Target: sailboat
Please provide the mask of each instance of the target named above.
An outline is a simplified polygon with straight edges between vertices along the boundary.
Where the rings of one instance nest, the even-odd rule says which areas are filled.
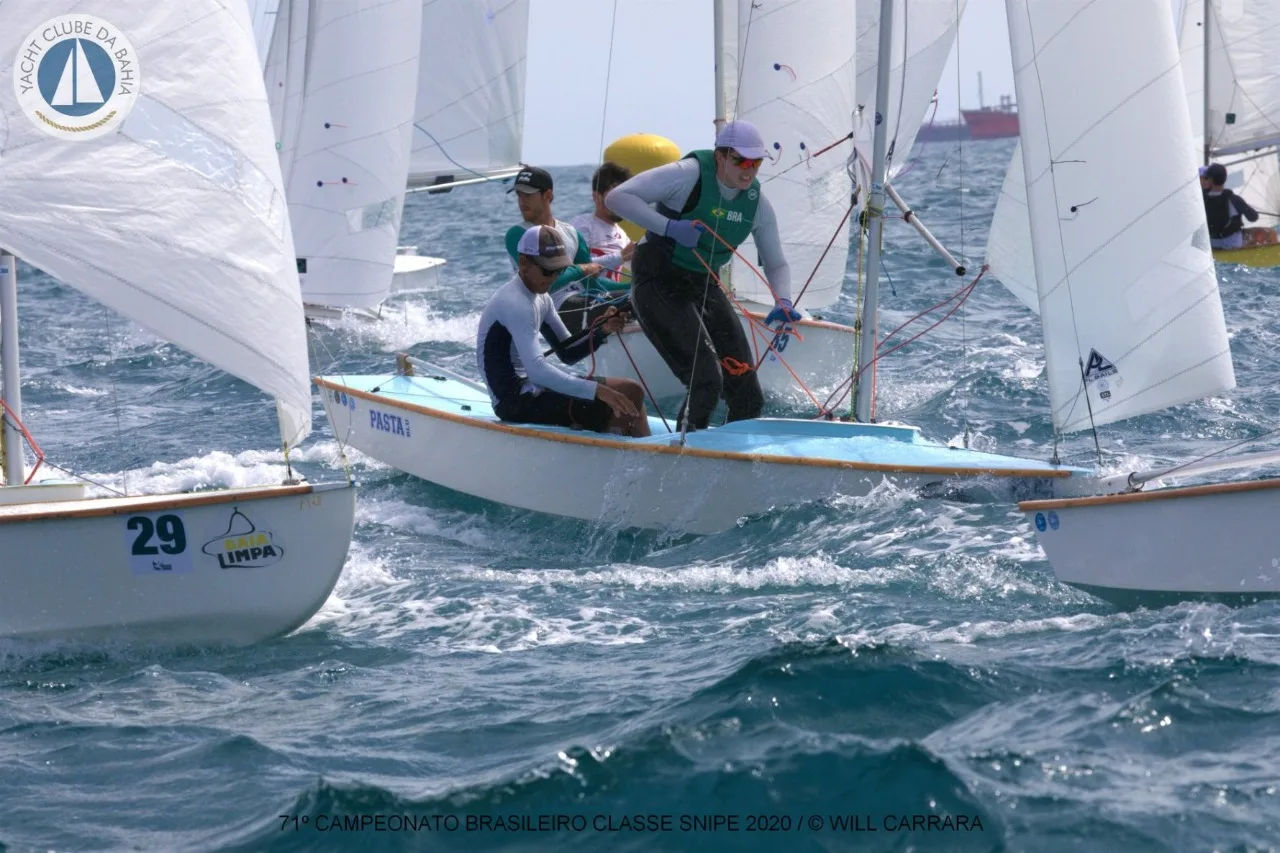
[[[717,116],[748,119],[764,130],[772,151],[758,177],[777,215],[784,253],[791,268],[796,303],[807,315],[783,352],[770,349],[774,335],[762,322],[774,305],[773,293],[746,261],[755,259],[753,240],[748,239],[721,279],[732,291],[747,338],[752,344],[762,388],[771,397],[800,395],[799,383],[827,391],[849,382],[858,340],[855,327],[823,319],[821,313],[839,300],[844,289],[854,209],[870,181],[880,26],[879,0],[765,8],[748,0],[715,0],[715,84]],[[965,3],[952,0],[897,0],[893,19],[885,123],[889,135],[888,174],[891,179],[903,170],[947,58]],[[681,395],[685,390],[635,324],[603,345],[597,357],[602,373],[644,379],[656,398]],[[895,191],[889,196],[916,230],[961,276],[966,270],[939,243]]]
[[[1033,295],[1042,321],[1052,423],[1058,434],[1091,429],[1210,396],[1235,387],[1234,372],[1199,187],[1177,46],[1167,0],[1133,0],[1123,3],[1006,1],[1021,123],[1019,173],[1025,176],[1020,199],[1002,191],[988,247],[993,270],[1002,281],[1012,238],[1029,220]],[[1280,495],[1280,481],[1140,491],[1144,484],[1169,476],[1202,474],[1214,468],[1265,465],[1267,455],[1100,478],[1098,495],[1021,503],[1058,578],[1115,602],[1254,593],[1280,589],[1280,572],[1272,561],[1276,541],[1264,520]],[[1030,298],[1023,280],[1019,298]]]
[[[459,187],[506,181],[519,171],[522,152],[529,0],[433,0],[423,5],[420,56],[407,192],[445,193]],[[436,281],[444,259],[417,254],[416,247],[403,246],[395,261],[394,293],[429,289]]]
[[[376,317],[385,299],[391,295],[407,178],[419,67],[422,0],[280,0],[264,73],[272,110],[297,253],[296,263],[308,317],[336,317],[349,310]]]
[[[352,483],[313,485],[291,478],[281,485],[176,494],[88,497],[82,482],[33,482],[24,460],[17,307],[17,256],[197,356],[275,397],[285,459],[310,431],[312,402],[300,292],[270,118],[244,5],[201,0],[155,5],[86,0],[72,4],[27,0],[6,4],[6,26],[0,33],[0,68],[13,77],[0,86],[7,136],[0,164],[0,247],[0,367],[3,379],[3,483],[0,492],[0,541],[6,594],[0,597],[0,636],[81,640],[130,639],[168,643],[248,643],[289,632],[303,624],[325,602],[343,568],[352,534],[355,494]],[[73,40],[58,23],[71,20],[90,28],[94,39],[78,39],[104,99],[95,111],[54,103],[55,93],[40,86],[42,62],[56,62]]]
[[[652,437],[636,438],[498,421],[484,385],[439,366],[401,355],[393,372],[371,375],[340,374],[318,377],[330,422],[338,439],[395,468],[461,492],[531,510],[616,525],[708,533],[730,528],[744,517],[835,496],[861,496],[886,480],[914,489],[963,482],[995,484],[1000,492],[1027,489],[1056,496],[1072,494],[1089,471],[1051,461],[1038,461],[950,446],[924,438],[916,426],[871,422],[871,382],[860,384],[855,409],[858,422],[769,418],[745,420],[686,434],[671,433],[663,422],[651,417]],[[882,218],[887,135],[882,123],[874,133],[869,244],[877,247]],[[877,279],[874,253],[868,265],[865,327],[874,328]],[[884,114],[889,95],[887,62],[879,68],[876,110]],[[876,359],[876,341],[868,335],[859,354],[859,373],[864,373]],[[762,18],[793,6],[784,0],[755,0]],[[881,20],[892,22],[893,0],[882,0]],[[891,56],[888,27],[881,37],[881,56]]]
[[[1214,249],[1215,260],[1259,267],[1280,266],[1280,240],[1275,229],[1280,220],[1280,50],[1276,40],[1280,27],[1280,6],[1273,4],[1249,4],[1216,0],[1185,0],[1178,28],[1181,58],[1193,133],[1202,165],[1219,161],[1228,169],[1227,185],[1260,213],[1258,223],[1246,223],[1244,249]]]

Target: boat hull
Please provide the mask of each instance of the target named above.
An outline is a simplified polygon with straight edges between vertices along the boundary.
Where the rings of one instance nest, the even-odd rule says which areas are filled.
[[[447,262],[442,258],[418,255],[413,247],[403,247],[394,257],[393,275],[391,293],[410,293],[433,289],[439,284],[440,269]]]
[[[248,644],[296,630],[319,610],[336,584],[346,558],[353,529],[355,486],[302,484],[169,495],[30,503],[0,507],[0,549],[5,592],[0,598],[0,636],[10,638],[140,642],[170,644]]]
[[[1280,596],[1280,539],[1274,523],[1280,512],[1280,478],[1236,483],[1164,489],[1099,497],[1024,502],[1019,505],[1037,531],[1038,538],[1058,579],[1120,606],[1159,606],[1183,600],[1211,600],[1239,604]]]
[[[1215,261],[1223,263],[1236,263],[1252,267],[1265,268],[1280,266],[1280,242],[1258,244],[1237,249],[1214,249],[1212,253]]]
[[[797,323],[801,337],[792,337],[781,354],[769,353],[761,364],[759,373],[762,389],[767,396],[811,403],[793,376],[792,371],[822,400],[834,389],[847,380],[851,372],[855,338],[853,327],[819,320],[804,320]],[[621,334],[610,336],[596,353],[596,374],[644,380],[651,393],[660,400],[684,396],[685,390],[637,324],[630,324]],[[738,313],[757,361],[767,349],[769,342],[747,316]],[[749,311],[761,324],[766,316],[763,312]]]
[[[837,496],[862,496],[887,479],[908,488],[939,487],[957,479],[989,479],[1030,494],[1053,494],[1055,485],[1079,470],[942,446],[921,440],[915,427],[762,419],[691,433],[684,445],[653,418],[654,437],[635,439],[557,428],[503,423],[494,418],[484,389],[442,375],[317,377],[336,438],[397,469],[466,494],[522,508],[617,526],[709,533],[728,529],[745,517]]]

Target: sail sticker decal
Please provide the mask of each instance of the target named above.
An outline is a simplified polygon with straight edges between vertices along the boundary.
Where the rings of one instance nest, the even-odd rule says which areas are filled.
[[[14,59],[13,84],[19,106],[35,127],[57,139],[77,141],[91,140],[117,131],[137,102],[140,85],[138,56],[128,38],[112,24],[93,15],[75,14],[51,18],[32,31],[21,44]]]
[[[276,564],[283,558],[285,550],[272,531],[259,527],[237,507],[232,511],[224,532],[217,534],[203,545],[202,552],[216,559],[221,569],[244,568],[260,568]]]
[[[1037,512],[1034,520],[1036,529],[1040,532],[1045,532],[1047,525],[1046,518],[1043,513]]]
[[[181,512],[172,511],[160,513],[133,515],[124,519],[124,538],[132,575],[166,575],[188,573],[193,570],[191,551],[188,547],[184,518]]]
[[[1103,356],[1095,349],[1091,349],[1085,370],[1084,381],[1088,383],[1118,373],[1118,370],[1110,360]]]

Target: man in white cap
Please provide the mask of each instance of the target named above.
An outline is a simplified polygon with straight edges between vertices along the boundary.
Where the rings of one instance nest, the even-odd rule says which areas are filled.
[[[747,337],[726,295],[714,278],[732,258],[732,251],[752,235],[766,277],[778,303],[765,322],[781,323],[782,336],[801,315],[792,307],[790,271],[782,250],[776,217],[756,177],[767,151],[759,130],[748,121],[727,122],[717,133],[714,150],[695,150],[681,160],[637,174],[608,194],[604,202],[614,213],[646,228],[648,233],[637,246],[632,262],[632,306],[644,331],[678,379],[690,390],[682,420],[691,429],[705,429],[721,396],[726,400],[729,421],[758,417],[763,407],[763,396]]]
[[[479,325],[476,354],[479,370],[488,388],[495,413],[502,421],[572,427],[641,437],[650,435],[641,385],[631,380],[618,378],[585,378],[562,371],[547,360],[552,351],[570,365],[590,355],[611,332],[620,331],[626,318],[611,307],[604,313],[602,322],[584,336],[574,339],[558,316],[548,292],[554,279],[572,263],[563,238],[556,227],[537,225],[527,229],[517,243],[517,274],[493,294],[483,309]],[[545,353],[539,337],[552,347]]]

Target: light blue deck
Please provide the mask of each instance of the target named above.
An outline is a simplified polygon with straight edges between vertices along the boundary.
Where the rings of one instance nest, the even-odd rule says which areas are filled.
[[[1068,471],[1075,475],[1089,475],[1087,470],[1069,466],[1056,466],[1044,461],[949,447],[924,438],[916,427],[813,420],[759,418],[687,434],[687,447],[722,453],[755,454],[891,466],[1012,471]],[[386,398],[389,408],[399,403],[483,421],[497,422],[487,392],[450,378],[423,373],[417,376],[381,375],[325,376],[323,380]],[[672,439],[660,419],[649,417],[653,436],[638,439],[608,435],[609,440],[638,444],[668,444]],[[583,434],[570,428],[520,424],[524,428],[551,433]],[[339,395],[340,406],[349,403]],[[332,397],[335,392],[324,390]]]

